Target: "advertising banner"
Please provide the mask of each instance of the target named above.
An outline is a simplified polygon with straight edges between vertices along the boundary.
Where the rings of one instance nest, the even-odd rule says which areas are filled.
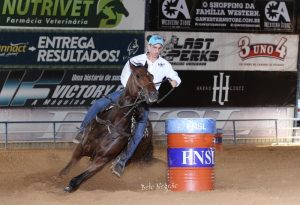
[[[69,28],[92,29],[103,30],[107,29],[112,30],[144,30],[145,12],[145,1],[137,0],[40,0],[36,1],[30,0],[0,0],[0,26],[11,27],[59,28]]]
[[[61,107],[84,106],[89,106],[97,99],[114,91],[121,89],[120,76],[121,70],[91,70],[87,69],[75,70],[35,70],[9,71],[0,71],[0,107]]]
[[[245,71],[241,72],[237,71],[177,71],[182,80],[182,84],[173,91],[166,99],[161,102],[158,106],[163,107],[257,107],[280,106],[295,106],[296,102],[297,80],[297,72],[280,72],[250,71]],[[162,96],[170,90],[170,86],[166,83],[160,87],[160,96]]]
[[[274,35],[268,34],[256,34],[234,33],[210,33],[188,32],[157,32],[165,38],[166,42],[162,51],[162,56],[171,63],[176,70],[237,70],[260,71],[297,71],[298,48],[299,36],[297,35],[278,34]],[[146,37],[154,33],[155,32],[147,32]]]
[[[91,66],[93,65],[98,67],[105,66],[110,66],[119,67],[124,65],[128,59],[135,55],[140,54],[144,52],[144,34],[139,32],[137,33],[130,33],[106,32],[98,33],[68,32],[28,32],[0,32],[0,65],[80,65]]]
[[[295,17],[297,9],[297,5],[296,0],[282,0],[278,1],[270,0],[262,0],[258,1],[254,0],[182,0],[158,0],[156,1],[150,1],[150,5],[148,11],[151,18],[147,27],[153,31],[161,30],[192,31],[207,31],[242,32],[246,31],[251,32],[295,32]]]
[[[297,79],[297,72],[280,72],[246,71],[242,72],[236,71],[178,71],[183,83],[178,87],[158,105],[154,103],[153,107],[254,107],[277,106],[295,106],[296,101]],[[83,107],[90,106],[96,100],[103,96],[122,88],[120,81],[121,70],[103,70],[86,69],[84,70],[42,70],[0,71],[0,107]],[[170,90],[169,83],[165,82],[160,89],[160,99]]]
[[[300,8],[298,8],[297,18],[296,22],[297,20],[297,29],[296,31],[299,35],[300,31]],[[300,4],[300,3],[299,2],[299,4]]]

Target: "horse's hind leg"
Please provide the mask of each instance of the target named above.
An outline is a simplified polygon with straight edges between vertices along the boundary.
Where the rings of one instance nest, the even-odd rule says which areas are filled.
[[[90,165],[88,169],[79,175],[75,177],[70,181],[68,186],[64,189],[65,192],[69,192],[70,193],[77,190],[81,184],[94,175],[101,169],[102,169],[105,164],[110,160],[106,158],[102,158],[95,161]]]
[[[142,159],[144,162],[148,162],[152,160],[153,158],[153,144],[150,142],[146,148],[142,157]]]
[[[82,149],[83,149],[81,144],[78,144],[75,149],[71,158],[67,165],[60,171],[59,176],[66,175],[75,164],[83,157],[82,154]]]

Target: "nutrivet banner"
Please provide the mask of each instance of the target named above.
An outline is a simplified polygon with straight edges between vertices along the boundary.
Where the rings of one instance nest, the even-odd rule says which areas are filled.
[[[140,32],[136,33],[132,32],[123,33],[113,32],[104,32],[100,33],[96,32],[90,33],[84,32],[33,32],[28,31],[26,32],[0,32],[0,65],[54,65],[80,65],[101,67],[106,66],[122,67],[126,63],[128,59],[136,55],[144,52],[144,34]]]
[[[299,36],[294,34],[272,34],[227,33],[183,32],[158,32],[158,33],[164,37],[166,41],[161,54],[165,59],[169,61],[176,70],[232,70],[236,71],[240,70],[257,71],[296,71],[297,69]],[[157,32],[147,32],[146,37],[152,34]]]
[[[270,0],[262,0],[258,1],[252,0],[180,0],[158,0],[156,1],[150,1],[149,10],[148,10],[150,18],[147,26],[150,30],[155,31],[162,30],[166,31],[170,30],[181,31],[203,31],[242,32],[265,32],[276,33],[287,32],[291,33],[295,32],[296,22],[295,17],[297,13],[299,3],[295,0],[282,0],[278,1]]]
[[[21,27],[66,28],[96,29],[123,30],[144,30],[145,12],[145,1],[137,0],[35,0],[0,0],[0,26],[11,27]]]
[[[182,84],[178,87],[164,100],[157,106],[164,107],[258,107],[281,106],[295,106],[296,102],[297,80],[297,72],[278,72],[256,71],[177,71],[182,80]],[[160,96],[164,96],[171,89],[167,82],[160,89]]]
[[[120,81],[120,76],[121,70],[111,70],[113,69],[105,70],[101,69],[93,70],[88,69],[68,70],[31,70],[22,70],[0,71],[0,107],[63,107],[86,106],[90,106],[96,99],[122,88]]]

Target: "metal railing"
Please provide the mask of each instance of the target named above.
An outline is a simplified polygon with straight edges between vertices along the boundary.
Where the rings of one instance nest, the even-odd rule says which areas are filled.
[[[240,123],[247,122],[254,122],[258,123],[265,122],[263,123],[270,122],[267,128],[272,130],[270,130],[271,135],[269,137],[261,136],[260,135],[260,139],[266,138],[270,138],[278,144],[279,142],[279,138],[289,138],[291,142],[295,142],[296,139],[299,140],[299,137],[295,133],[299,128],[296,127],[294,122],[300,120],[300,119],[295,118],[290,119],[237,119],[221,120],[217,120],[217,126],[219,122],[220,123],[226,125],[224,131],[223,135],[223,139],[232,140],[234,144],[238,144],[238,140],[246,139],[250,137],[239,137],[238,130],[240,130],[241,125],[237,125]],[[66,133],[70,133],[74,134],[77,130],[65,131],[59,131],[57,128],[64,124],[72,124],[75,128],[77,123],[78,124],[82,121],[0,121],[0,135],[4,136],[4,140],[0,138],[0,142],[4,141],[4,146],[6,149],[12,135],[14,136],[26,133],[28,134],[47,133],[53,136],[51,142],[56,143],[58,138],[58,134]],[[10,128],[10,125],[17,125],[20,124],[34,124],[34,126],[38,126],[40,124],[50,124],[51,130],[48,125],[47,131],[43,130],[44,131],[34,131],[16,130],[16,128]],[[285,126],[282,128],[278,127],[279,122],[284,120],[292,120],[293,123],[290,122],[288,123],[294,126],[287,127],[289,126]],[[286,132],[284,133],[292,133],[290,134],[285,134],[285,136],[279,136],[279,129],[284,130],[285,128]],[[156,131],[154,127],[154,134],[164,135],[164,130],[157,130]],[[165,120],[151,120],[152,123],[163,123],[164,125]],[[5,127],[2,132],[1,127]],[[255,139],[255,136],[253,137],[249,139]]]
[[[58,134],[57,128],[57,124],[77,124],[81,122],[82,121],[0,121],[0,125],[4,125],[4,132],[0,132],[0,134],[4,134],[4,146],[6,150],[8,144],[9,138],[9,134],[28,133],[33,133],[34,131],[13,131],[9,132],[9,124],[47,124],[51,124],[52,126],[52,131],[48,132],[52,134],[53,138],[52,142],[55,143],[57,142],[57,132]],[[41,133],[45,133],[48,131],[35,131],[36,132]],[[71,133],[73,133],[72,131]]]

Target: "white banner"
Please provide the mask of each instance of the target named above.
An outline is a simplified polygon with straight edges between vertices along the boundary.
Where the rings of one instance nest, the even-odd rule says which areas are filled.
[[[276,34],[277,35],[265,34],[231,33],[210,33],[188,32],[158,32],[160,34],[164,37],[166,41],[162,52],[162,56],[171,63],[176,70],[209,70],[256,71],[297,71],[298,44],[299,39],[298,35]],[[147,32],[146,34],[146,38],[150,35],[157,32]]]
[[[217,120],[217,127],[223,130],[224,137],[233,139],[233,132],[234,128],[237,136],[241,138],[266,137],[275,138],[276,134],[276,125],[278,137],[287,137],[292,135],[293,125],[294,107],[262,107],[260,108],[230,108],[224,109],[210,108],[206,109],[202,108],[152,108],[149,117],[152,122],[155,137],[165,140],[165,120],[169,118],[213,118]],[[5,132],[6,134],[5,122],[10,121],[18,121],[18,123],[9,123],[7,127],[8,135],[8,141],[54,141],[54,136],[56,141],[65,141],[70,142],[74,137],[81,120],[85,117],[86,109],[80,108],[66,108],[58,109],[48,108],[46,109],[43,108],[39,109],[0,109],[0,142],[5,141]],[[268,119],[279,119],[276,124],[275,120],[265,120]],[[52,124],[53,121],[64,122]],[[79,121],[76,123],[68,123],[71,121]],[[25,123],[19,123],[23,121]],[[34,121],[34,123],[29,121]]]

